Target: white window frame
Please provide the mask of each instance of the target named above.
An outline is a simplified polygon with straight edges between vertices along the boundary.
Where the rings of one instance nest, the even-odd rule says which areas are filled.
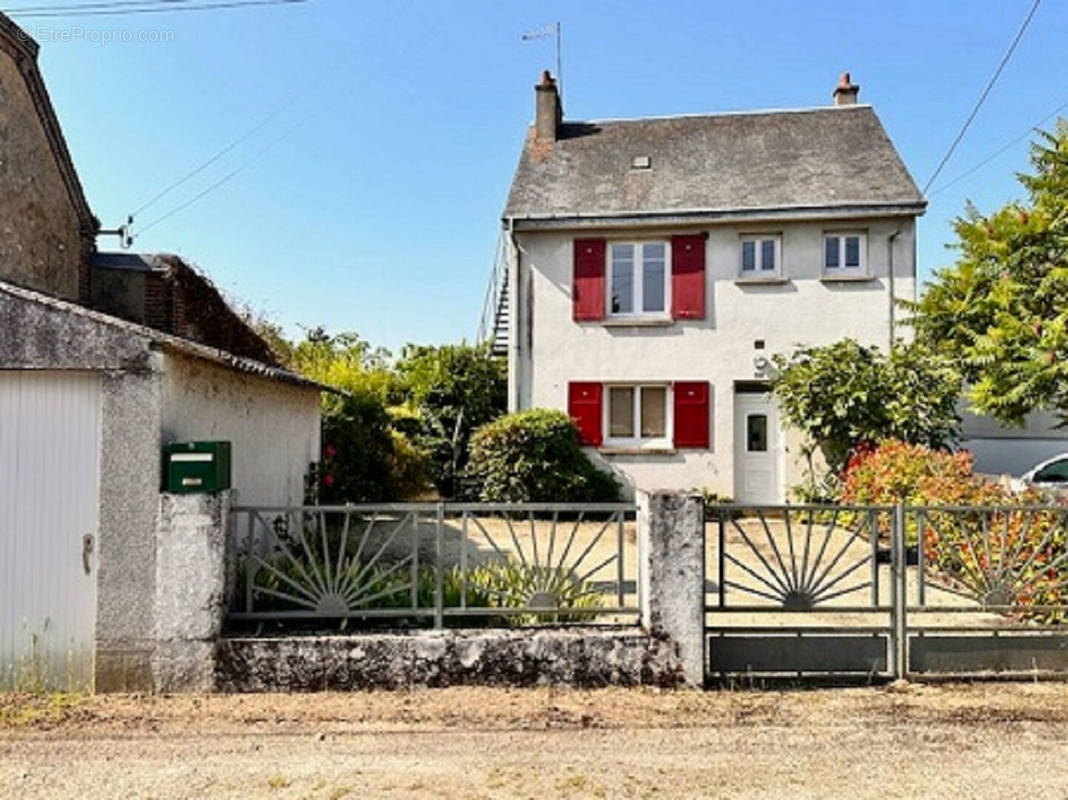
[[[750,279],[754,280],[776,278],[781,278],[783,273],[782,249],[782,236],[778,233],[749,233],[740,235],[738,245],[738,277],[742,279]],[[763,269],[763,251],[762,242],[770,240],[774,242],[775,260],[775,268],[770,270]],[[744,247],[746,243],[753,243],[755,248],[755,268],[751,270],[744,270]]]
[[[822,272],[825,277],[837,277],[868,276],[867,232],[862,230],[829,230],[823,232],[820,243],[820,261],[822,268]],[[859,241],[859,264],[855,266],[846,266],[845,262],[846,246],[846,237],[857,237]],[[838,242],[838,266],[828,266],[826,262],[826,241],[831,238],[836,238]]]
[[[603,390],[603,414],[604,446],[611,448],[646,449],[664,449],[673,447],[673,414],[674,406],[672,382],[644,381],[642,382],[621,382],[605,383]],[[644,388],[664,389],[665,393],[665,433],[663,437],[645,438],[641,437],[641,390]],[[635,437],[611,437],[611,390],[619,388],[633,389],[632,423]]]
[[[671,318],[672,299],[671,292],[671,241],[662,239],[641,239],[639,240],[608,240],[605,269],[606,273],[605,285],[606,289],[605,310],[607,319],[650,319],[667,320]],[[649,244],[661,244],[664,248],[664,308],[660,311],[645,311],[641,309],[644,304],[644,264],[642,258],[642,246]],[[633,281],[632,312],[616,312],[612,311],[613,281],[614,276],[612,252],[613,247],[622,245],[633,247],[635,251]]]

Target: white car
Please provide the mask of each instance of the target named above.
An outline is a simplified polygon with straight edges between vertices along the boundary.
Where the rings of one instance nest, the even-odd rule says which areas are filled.
[[[1012,481],[1012,488],[1018,492],[1028,488],[1033,488],[1057,491],[1068,490],[1068,453],[1062,453],[1037,464],[1018,478]]]

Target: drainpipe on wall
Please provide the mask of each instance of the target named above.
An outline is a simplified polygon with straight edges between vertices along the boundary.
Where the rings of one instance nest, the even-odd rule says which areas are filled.
[[[889,285],[889,345],[888,354],[893,351],[895,336],[895,312],[896,300],[894,266],[894,242],[901,232],[901,228],[899,227],[887,237]]]

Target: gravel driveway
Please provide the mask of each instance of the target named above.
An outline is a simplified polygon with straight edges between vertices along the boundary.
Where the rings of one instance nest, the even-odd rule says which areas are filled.
[[[0,797],[23,798],[490,798],[888,798],[1068,798],[1068,774],[1061,767],[1068,758],[1068,687],[1060,684],[981,684],[774,692],[698,692],[518,690],[465,688],[394,693],[223,696],[54,698],[0,696]]]

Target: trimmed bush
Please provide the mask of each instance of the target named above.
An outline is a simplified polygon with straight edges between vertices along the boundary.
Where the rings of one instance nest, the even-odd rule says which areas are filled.
[[[602,502],[619,500],[620,485],[614,476],[597,469],[581,450],[578,432],[570,418],[562,412],[548,409],[534,409],[507,415],[480,427],[473,435],[467,475],[479,486],[478,497],[485,502]]]

